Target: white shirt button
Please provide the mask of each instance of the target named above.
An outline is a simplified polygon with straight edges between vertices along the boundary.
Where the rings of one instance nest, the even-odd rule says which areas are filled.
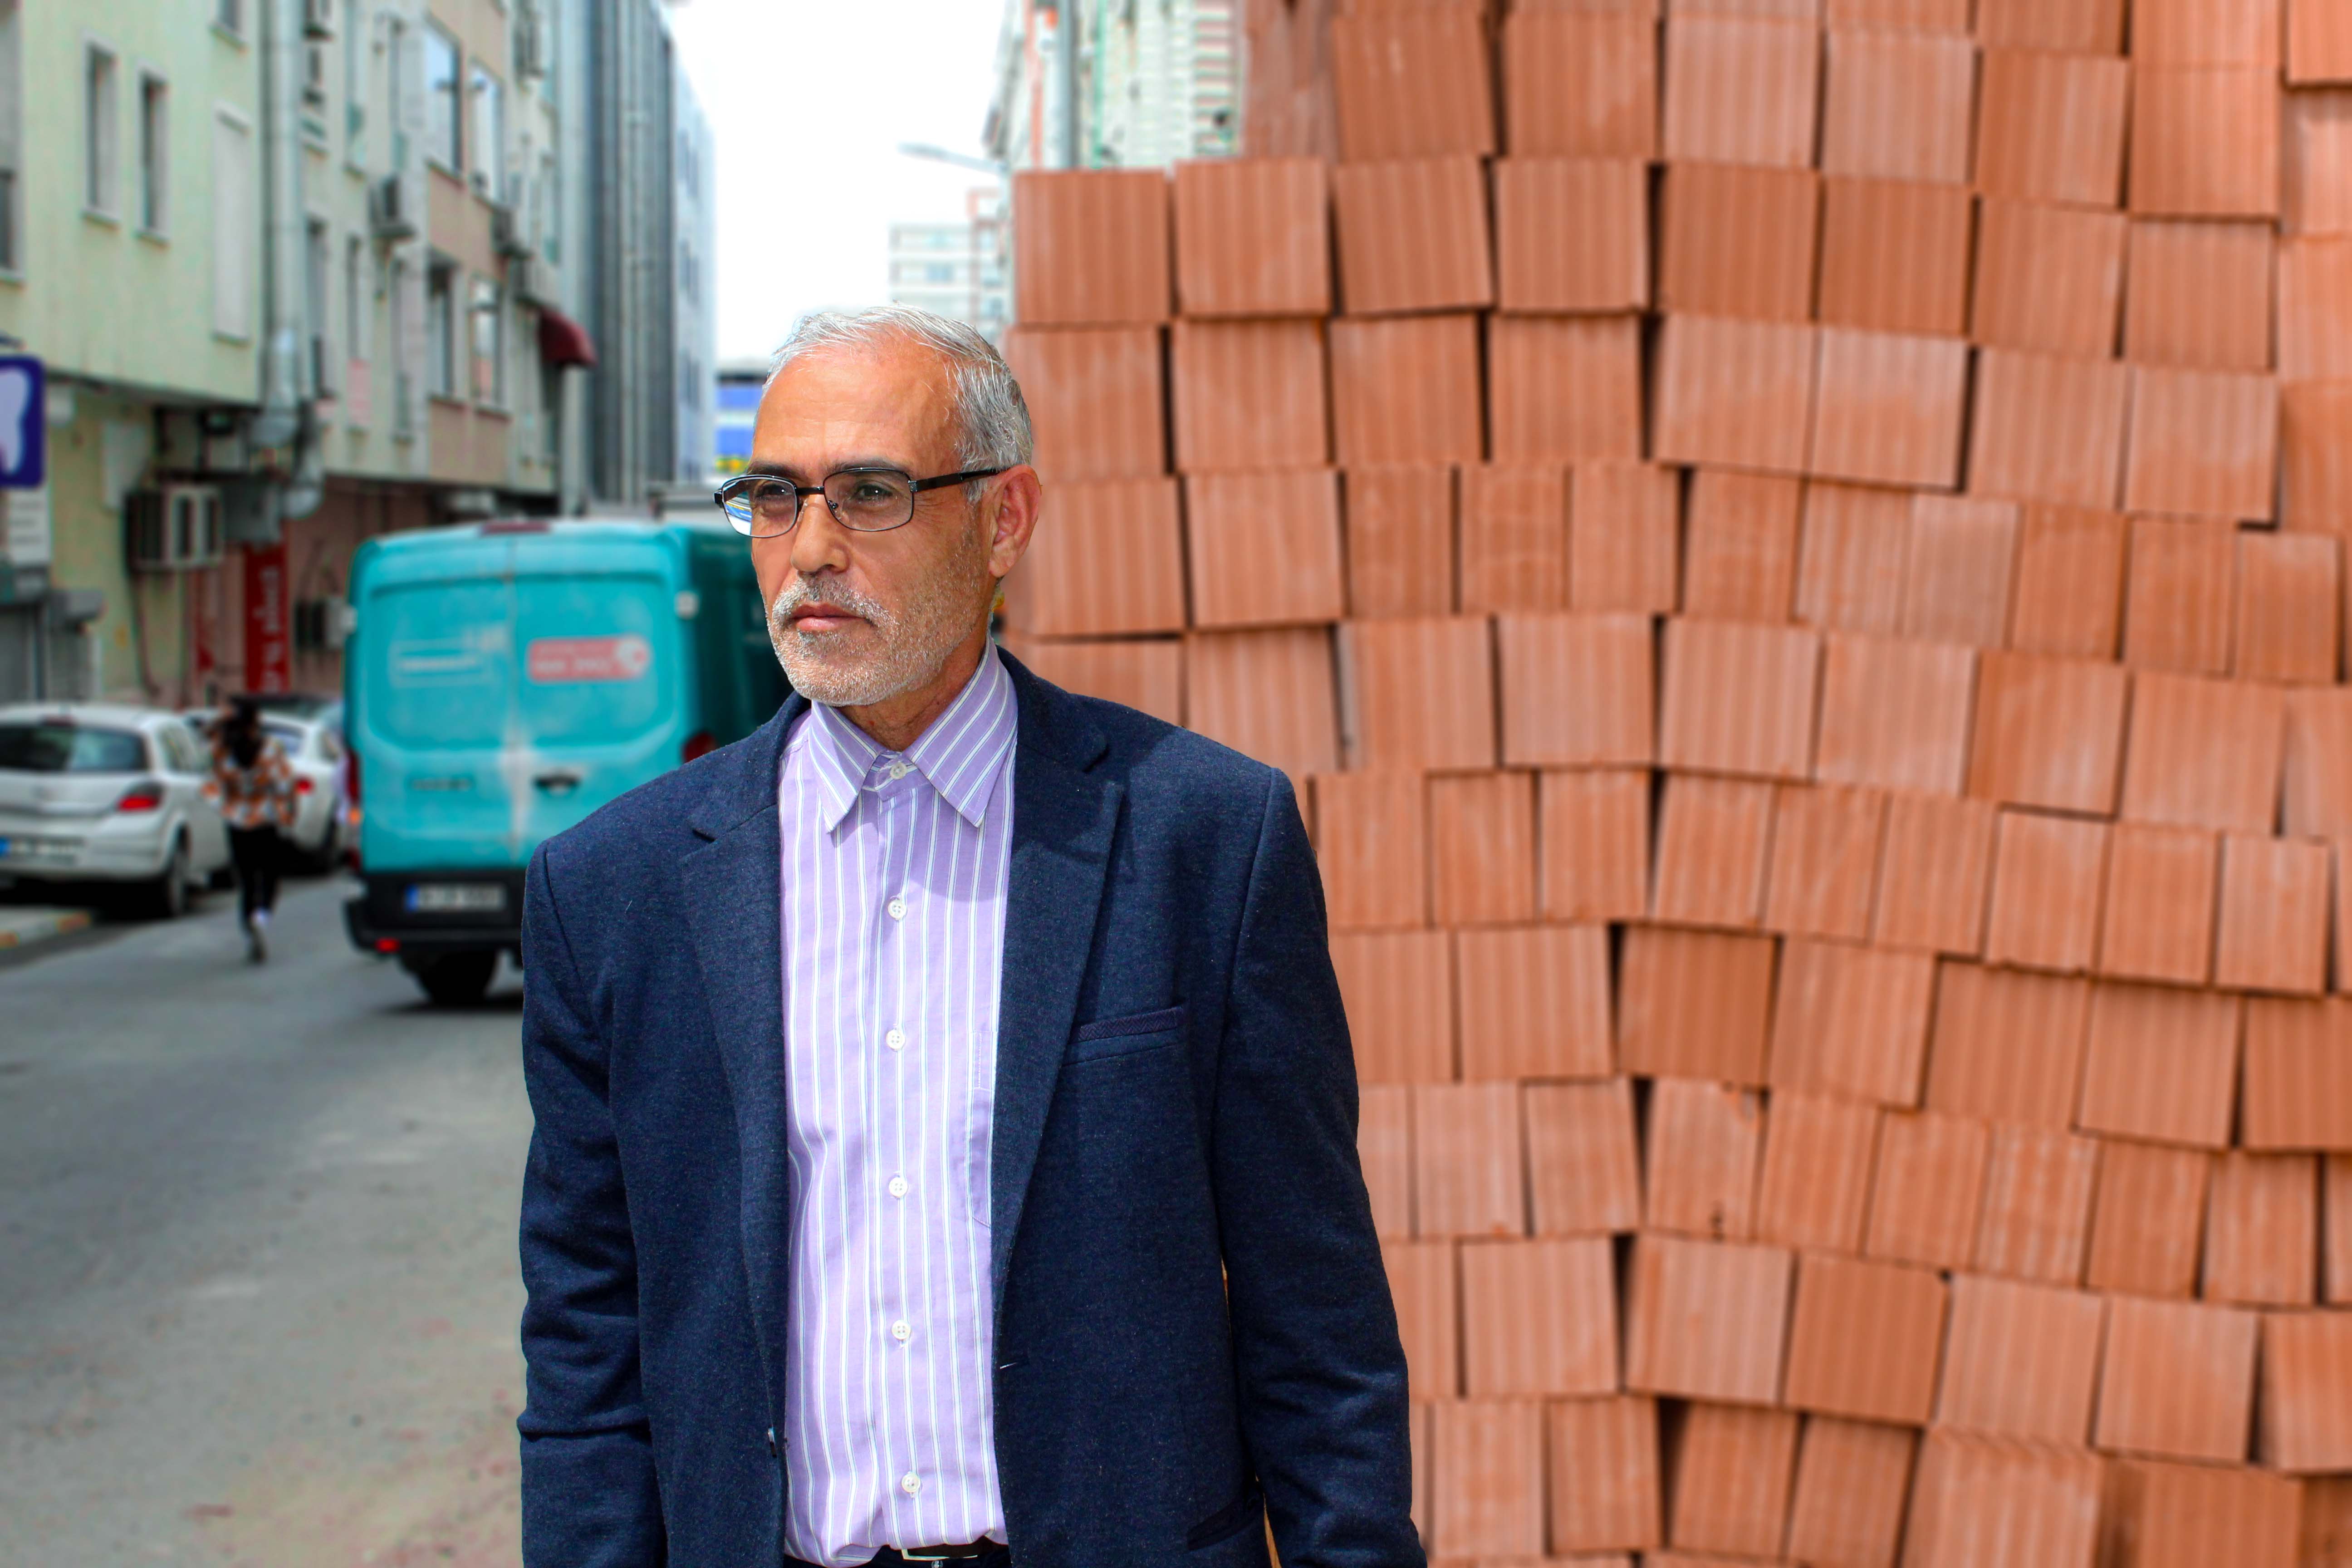
[[[906,1036],[903,1030],[893,1028],[886,1034],[886,1045],[892,1050],[896,1051],[903,1048],[906,1043]]]
[[[898,1175],[891,1178],[887,1185],[887,1191],[893,1198],[903,1198],[908,1190],[908,1184],[904,1175]]]
[[[911,770],[908,763],[897,763],[890,765],[887,771],[889,778],[894,781],[901,779]]]
[[[907,905],[903,897],[893,897],[887,901],[887,911],[893,920],[903,920],[907,911]]]
[[[890,1331],[894,1339],[904,1343],[910,1338],[911,1332],[910,1326],[904,1319],[891,1323]]]
[[[910,1471],[901,1478],[900,1484],[901,1489],[910,1496],[916,1495],[920,1490],[921,1481],[919,1476]]]

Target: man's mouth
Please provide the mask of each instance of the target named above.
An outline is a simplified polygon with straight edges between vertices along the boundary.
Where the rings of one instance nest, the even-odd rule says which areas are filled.
[[[816,634],[843,629],[864,619],[838,606],[821,604],[805,604],[793,607],[789,616],[793,630],[804,634]]]

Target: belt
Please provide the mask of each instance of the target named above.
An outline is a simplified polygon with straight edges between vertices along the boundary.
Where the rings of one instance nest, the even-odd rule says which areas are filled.
[[[900,1568],[901,1564],[909,1565],[941,1563],[969,1563],[970,1568],[996,1568],[1010,1562],[1009,1548],[1001,1543],[984,1539],[966,1545],[946,1546],[930,1546],[904,1550],[886,1548],[867,1563],[867,1568]]]

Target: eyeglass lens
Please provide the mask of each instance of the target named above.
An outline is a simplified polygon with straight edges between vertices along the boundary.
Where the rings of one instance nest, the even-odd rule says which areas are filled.
[[[871,531],[893,529],[907,523],[912,518],[916,493],[908,477],[894,471],[852,470],[830,474],[824,484],[824,499],[836,519],[848,529]],[[732,496],[727,509],[731,519],[755,537],[772,537],[790,531],[798,522],[803,499],[793,485],[781,479],[760,478]]]

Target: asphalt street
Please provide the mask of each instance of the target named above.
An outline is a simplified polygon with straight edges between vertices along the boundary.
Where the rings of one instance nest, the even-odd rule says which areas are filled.
[[[530,1125],[518,1065],[519,980],[509,971],[479,1009],[430,1010],[405,974],[352,952],[341,930],[339,885],[314,881],[289,889],[268,966],[247,966],[226,898],[174,924],[115,925],[62,939],[0,967],[0,1566],[111,1568],[121,1565],[511,1565],[517,1559],[514,1420],[520,1396],[514,1209]]]

